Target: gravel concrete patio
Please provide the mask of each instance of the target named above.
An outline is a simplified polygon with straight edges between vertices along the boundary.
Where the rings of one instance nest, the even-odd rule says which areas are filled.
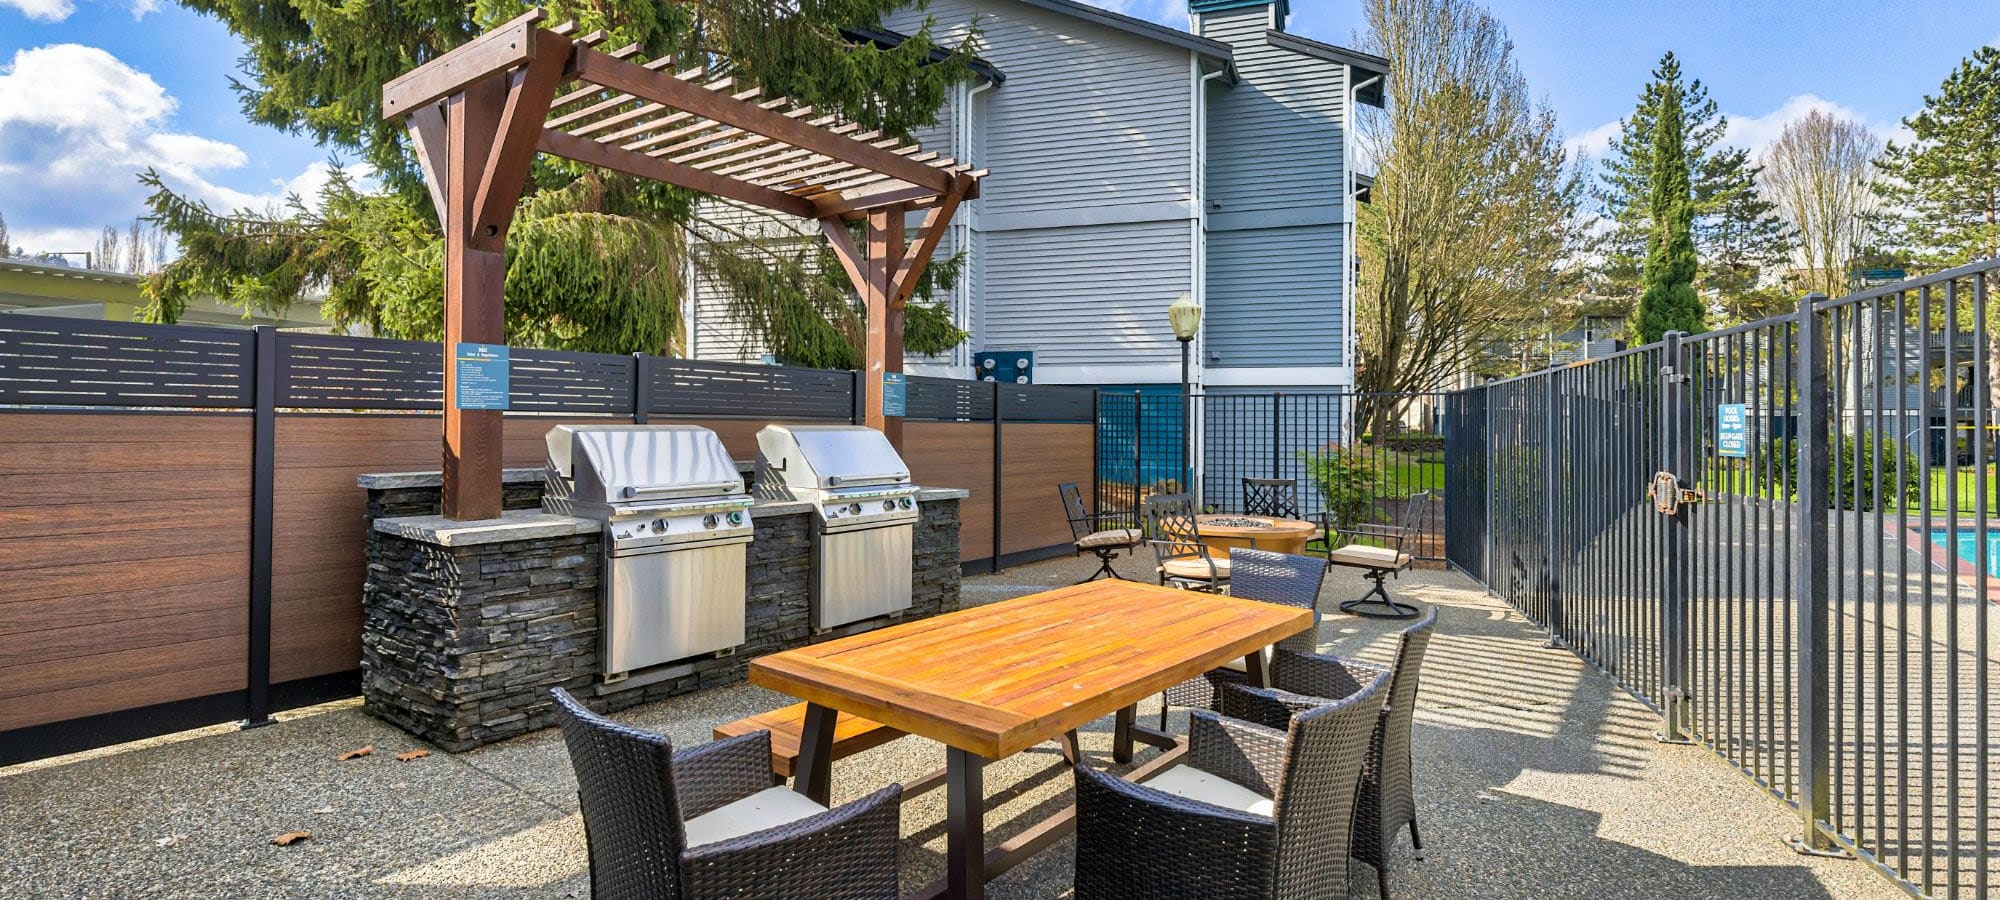
[[[221,727],[0,770],[0,895],[11,897],[580,897],[588,894],[581,829],[567,757],[555,731],[546,731],[468,753],[399,761],[394,756],[422,744],[371,717],[354,701],[293,711],[271,727],[243,732]],[[1653,713],[1565,650],[1549,650],[1527,622],[1457,574],[1419,570],[1396,583],[1398,595],[1441,607],[1440,630],[1426,663],[1416,737],[1419,813],[1429,849],[1417,860],[1404,841],[1390,871],[1400,897],[1884,898],[1905,896],[1861,863],[1799,858],[1782,845],[1797,819],[1703,749],[1655,744]],[[1052,743],[988,767],[989,826],[1001,838],[1067,802],[1071,778]],[[665,732],[680,746],[704,742],[714,725],[792,701],[760,688],[739,684],[620,713],[620,720]],[[911,778],[942,766],[942,748],[907,738],[835,765],[835,801],[851,798],[888,779]],[[943,794],[935,791],[903,806],[905,885],[914,888],[941,874]],[[1095,561],[1064,559],[965,581],[966,603],[986,603],[1073,581]],[[994,883],[989,894],[1004,898],[1065,897],[1071,875],[1067,841]],[[1330,613],[1320,632],[1322,647],[1340,653],[1384,660],[1399,624]],[[1360,579],[1336,570],[1320,603],[1324,611],[1366,590]],[[1107,717],[1082,733],[1085,754],[1108,766],[1111,722]],[[1355,894],[1375,896],[1374,872],[1357,865]],[[298,829],[312,838],[281,848],[271,838]],[[374,754],[344,762],[337,755],[366,744]],[[1138,577],[1144,566],[1121,560],[1121,569]]]

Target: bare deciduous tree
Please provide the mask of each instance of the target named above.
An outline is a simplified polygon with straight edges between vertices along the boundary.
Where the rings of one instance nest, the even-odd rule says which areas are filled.
[[[1574,294],[1582,181],[1579,169],[1569,160],[1551,111],[1532,104],[1503,25],[1472,0],[1369,0],[1370,49],[1390,60],[1388,110],[1364,119],[1361,135],[1378,168],[1371,204],[1360,205],[1360,247],[1369,276],[1361,288],[1356,319],[1362,359],[1356,382],[1361,390],[1375,395],[1439,389],[1468,366],[1482,343],[1511,336],[1508,323],[1542,319],[1541,313]],[[1395,412],[1387,403],[1364,398],[1358,420],[1379,433]]]
[[[1873,186],[1877,175],[1875,161],[1882,150],[1882,142],[1866,125],[1815,110],[1785,126],[1777,140],[1762,157],[1764,191],[1798,235],[1798,266],[1803,283],[1809,288],[1835,297],[1847,292],[1851,264],[1866,247],[1880,200]]]

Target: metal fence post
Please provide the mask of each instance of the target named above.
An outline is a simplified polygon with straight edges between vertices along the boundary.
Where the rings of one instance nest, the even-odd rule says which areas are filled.
[[[269,724],[270,655],[273,594],[273,527],[275,488],[275,415],[277,392],[277,330],[271,326],[255,327],[253,366],[253,447],[251,492],[250,572],[247,625],[248,635],[245,729]]]
[[[1800,410],[1796,469],[1795,538],[1792,548],[1792,595],[1798,611],[1797,658],[1799,753],[1798,803],[1802,820],[1802,835],[1790,841],[1795,850],[1805,854],[1842,856],[1821,826],[1830,819],[1829,632],[1830,601],[1829,592],[1830,421],[1833,414],[1829,375],[1827,336],[1814,305],[1827,298],[1816,293],[1803,298],[1797,311],[1797,381]]]
[[[1559,372],[1551,371],[1543,376],[1546,383],[1544,394],[1544,423],[1542,439],[1544,472],[1544,558],[1546,570],[1548,647],[1561,647],[1563,614],[1560,573],[1562,562],[1558,557],[1558,539],[1559,487],[1563,476],[1558,447],[1561,388]]]
[[[1663,723],[1657,738],[1664,743],[1692,743],[1687,736],[1691,721],[1688,692],[1688,618],[1690,513],[1684,506],[1668,519],[1667,527],[1660,529],[1661,586],[1661,658],[1658,665],[1662,677]],[[1674,473],[1676,488],[1686,488],[1692,449],[1687,430],[1688,384],[1691,378],[1685,357],[1683,332],[1674,331],[1663,334],[1660,380],[1660,471]]]
[[[851,371],[852,381],[852,425],[866,425],[866,392],[865,371],[856,369]]]
[[[1483,531],[1482,580],[1490,595],[1495,593],[1492,588],[1495,546],[1494,511],[1495,492],[1494,441],[1495,437],[1492,426],[1493,396],[1491,387],[1483,385],[1480,389],[1483,400],[1481,446],[1482,461],[1485,468],[1484,484],[1485,494],[1483,509],[1485,522]]]

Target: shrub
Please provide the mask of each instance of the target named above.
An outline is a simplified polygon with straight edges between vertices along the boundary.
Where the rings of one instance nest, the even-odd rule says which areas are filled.
[[[1369,520],[1379,493],[1380,470],[1369,447],[1356,445],[1347,447],[1329,447],[1321,451],[1302,454],[1308,476],[1323,501],[1325,509],[1335,526],[1355,524]]]
[[[1842,435],[1836,440],[1839,457],[1831,462],[1830,491],[1833,507],[1848,510],[1871,510],[1878,507],[1917,506],[1922,500],[1921,464],[1917,456],[1906,449],[1893,437],[1868,433],[1858,439],[1852,435]],[[1775,495],[1796,479],[1797,449],[1793,438],[1778,438],[1770,441],[1768,463],[1755,464],[1753,473],[1767,493]],[[1878,448],[1882,466],[1880,486],[1883,496],[1876,497],[1877,481],[1874,467]],[[1899,488],[1897,482],[1897,456],[1901,453],[1903,478]],[[1860,453],[1858,464],[1854,456]]]

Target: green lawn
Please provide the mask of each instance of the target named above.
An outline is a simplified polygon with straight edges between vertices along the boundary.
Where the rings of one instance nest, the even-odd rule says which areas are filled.
[[[1933,514],[1970,518],[1978,514],[1978,471],[1969,467],[1957,470],[1956,503],[1951,503],[1947,492],[1951,489],[1952,471],[1941,467],[1930,472],[1930,508]],[[1749,494],[1770,498],[1778,497],[1783,484],[1755,487],[1756,474],[1746,468],[1711,468],[1704,479],[1704,489],[1712,493]],[[1989,515],[2000,519],[2000,470],[1990,463],[1986,468],[1986,510]],[[1884,511],[1896,512],[1905,510],[1903,504],[1898,503],[1892,484],[1884,483]],[[1860,473],[1864,498],[1873,488],[1870,471],[1864,467]],[[1923,507],[1919,500],[1912,498],[1907,505],[1907,512],[1920,513]],[[1856,474],[1850,469],[1835,474],[1851,482]],[[1894,482],[1895,472],[1885,466],[1884,477],[1889,482]],[[1913,480],[1921,477],[1921,472],[1906,472],[1904,477]],[[1865,509],[1875,509],[1873,504],[1863,503]],[[1725,464],[1739,462],[1732,459]]]

